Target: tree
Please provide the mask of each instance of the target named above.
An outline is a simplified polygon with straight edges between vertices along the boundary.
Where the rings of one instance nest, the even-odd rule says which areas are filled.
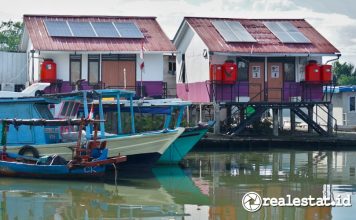
[[[356,69],[354,65],[350,63],[344,62],[345,63],[341,63],[338,61],[333,64],[333,72],[334,76],[336,79],[337,85],[356,85]]]
[[[5,51],[18,51],[18,47],[20,43],[23,30],[23,23],[21,22],[16,22],[9,20],[11,21],[7,21],[1,22],[0,27],[0,50]]]

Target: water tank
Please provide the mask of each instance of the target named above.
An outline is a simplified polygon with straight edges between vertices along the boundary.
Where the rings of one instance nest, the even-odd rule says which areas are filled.
[[[224,84],[235,84],[237,80],[237,65],[232,61],[226,61],[223,65],[223,80]]]
[[[220,81],[220,83],[223,79],[223,69],[222,65],[216,64],[211,64],[210,67],[210,80],[213,81]]]
[[[321,65],[320,67],[321,81],[323,81],[325,83],[331,82],[332,80],[332,65]]]
[[[57,78],[56,75],[56,63],[51,59],[44,59],[44,60],[41,65],[41,82],[55,82]]]
[[[314,82],[321,81],[320,68],[320,67],[317,62],[318,61],[312,60],[311,59],[307,65],[306,64],[305,71],[305,81],[310,82]]]

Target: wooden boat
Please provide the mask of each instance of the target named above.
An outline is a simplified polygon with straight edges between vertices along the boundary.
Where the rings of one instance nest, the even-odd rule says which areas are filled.
[[[51,178],[56,178],[60,179],[65,178],[85,178],[101,176],[103,175],[106,169],[106,165],[111,164],[115,166],[119,163],[126,161],[126,157],[122,156],[108,157],[108,151],[105,140],[101,142],[97,140],[97,124],[101,121],[97,120],[87,119],[80,119],[56,120],[33,119],[27,120],[8,119],[2,120],[2,139],[1,143],[3,146],[0,156],[0,175],[15,177]],[[7,153],[6,143],[7,131],[10,124],[14,125],[16,127],[23,125],[38,126],[42,126],[79,125],[79,129],[81,130],[86,126],[90,124],[94,124],[94,139],[86,143],[82,143],[81,133],[79,132],[76,148],[69,147],[72,151],[72,160],[68,161],[58,155],[45,156],[40,158],[28,157],[11,153]]]

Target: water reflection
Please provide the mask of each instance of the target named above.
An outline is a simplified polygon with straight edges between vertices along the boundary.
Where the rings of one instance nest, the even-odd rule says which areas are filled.
[[[257,192],[263,197],[284,197],[288,194],[294,197],[307,197],[311,195],[314,197],[332,196],[336,198],[339,194],[346,195],[351,195],[352,204],[354,204],[356,189],[355,180],[356,152],[297,152],[299,151],[285,152],[277,151],[275,152],[255,152],[191,153],[184,163],[192,172],[192,178],[204,183],[209,187],[204,190],[208,192],[213,204],[210,207],[208,213],[210,219],[331,219],[355,219],[351,213],[356,211],[354,207],[308,207],[304,208],[288,207],[273,207],[263,208],[259,211],[254,213],[250,213],[244,210],[241,204],[241,199],[246,192],[253,191]]]
[[[325,195],[351,195],[353,206],[356,200],[355,170],[356,164],[356,152],[302,152],[296,151],[286,152],[282,151],[252,152],[191,152],[183,162],[185,168],[167,166],[154,168],[151,172],[137,173],[119,173],[118,185],[115,185],[113,179],[108,179],[104,182],[49,181],[39,180],[0,178],[0,220],[15,219],[146,219],[208,219],[212,220],[253,219],[354,219],[355,207],[308,207],[304,208],[290,207],[286,208],[276,207],[262,208],[259,212],[251,213],[244,210],[241,204],[242,197],[246,192],[254,191],[265,197],[283,197],[288,194],[294,197],[321,197]]]

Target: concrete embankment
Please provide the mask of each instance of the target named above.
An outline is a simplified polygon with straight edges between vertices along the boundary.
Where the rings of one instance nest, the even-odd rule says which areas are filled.
[[[196,146],[193,150],[212,150],[216,151],[220,150],[262,150],[275,148],[279,148],[299,150],[356,150],[356,132],[339,132],[333,136],[327,137],[322,137],[315,134],[307,134],[301,133],[290,135],[285,135],[277,137],[267,135],[259,136],[232,136],[219,134],[219,135],[208,133]]]

